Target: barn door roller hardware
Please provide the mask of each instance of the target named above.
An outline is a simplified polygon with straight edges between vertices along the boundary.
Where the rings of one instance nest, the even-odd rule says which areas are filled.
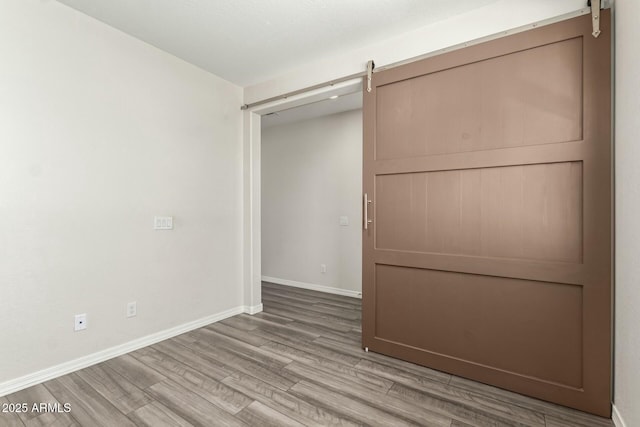
[[[362,71],[336,79],[314,85],[269,98],[258,101],[248,104],[244,104],[239,108],[242,110],[247,110],[254,107],[276,101],[286,99],[290,97],[314,90],[335,85],[347,81],[357,78],[367,77],[367,91],[371,92],[371,76],[375,65],[373,60],[368,61],[366,71]]]
[[[592,26],[593,30],[592,34],[596,39],[600,35],[601,31],[600,30],[600,18],[601,0],[589,0],[587,5],[591,7],[592,22]]]
[[[367,63],[367,92],[371,92],[372,88],[372,77],[373,71],[375,67],[375,64],[373,60],[369,60]]]

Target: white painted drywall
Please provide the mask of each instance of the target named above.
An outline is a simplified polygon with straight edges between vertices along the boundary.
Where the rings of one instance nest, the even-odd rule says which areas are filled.
[[[262,275],[297,282],[359,292],[361,291],[361,206],[362,172],[362,110],[354,110],[295,123],[270,127],[263,130],[261,151],[262,167]],[[339,226],[339,216],[348,216],[349,226]],[[320,264],[326,264],[326,274],[320,271]]]
[[[382,41],[363,45],[348,52],[341,51],[339,55],[327,56],[285,73],[280,76],[245,88],[244,96],[245,102],[249,103],[320,83],[361,72],[366,69],[367,61],[373,59],[378,67],[421,55],[461,43],[495,34],[532,23],[579,11],[586,7],[586,0],[500,0],[467,12]]]
[[[242,99],[242,89],[52,0],[1,0],[0,11],[0,383],[242,305],[242,116],[238,108]],[[153,215],[173,215],[174,231],[153,231]],[[77,313],[88,313],[88,330],[73,333],[73,316]],[[125,310],[128,301],[137,301],[137,317],[126,319]]]
[[[640,264],[637,259],[640,254],[640,170],[637,165],[640,160],[640,58],[638,54],[638,43],[640,39],[640,2],[636,1],[621,0],[615,2],[614,9],[615,23],[615,125],[616,239],[615,356],[614,405],[627,427],[640,426]]]

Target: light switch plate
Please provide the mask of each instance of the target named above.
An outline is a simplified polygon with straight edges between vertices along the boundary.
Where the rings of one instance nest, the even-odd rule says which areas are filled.
[[[349,220],[348,216],[340,216],[339,221],[340,226],[348,226],[349,224]]]
[[[155,216],[154,219],[154,229],[157,230],[172,230],[173,228],[173,217],[169,216]]]

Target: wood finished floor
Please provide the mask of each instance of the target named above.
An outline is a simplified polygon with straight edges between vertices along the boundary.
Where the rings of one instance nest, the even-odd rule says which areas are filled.
[[[415,425],[453,427],[484,426],[612,426],[611,421],[530,398],[373,353],[365,353],[360,347],[361,300],[263,283],[264,312],[252,316],[239,315],[88,368],[1,398],[0,403],[69,402],[72,408],[69,414],[43,413],[0,414],[0,426],[236,426],[367,425],[396,426]]]

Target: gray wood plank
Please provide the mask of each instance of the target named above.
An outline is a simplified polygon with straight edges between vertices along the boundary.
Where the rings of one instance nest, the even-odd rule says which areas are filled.
[[[133,357],[129,354],[127,354],[110,360],[104,363],[105,365],[117,372],[139,388],[143,390],[166,379],[166,378],[155,370],[145,365]]]
[[[255,400],[254,402],[241,411],[237,416],[249,425],[253,426],[270,427],[304,427],[304,425],[269,407]]]
[[[306,328],[297,323],[290,325],[283,325],[264,323],[257,327],[252,333],[269,341],[279,341],[280,339],[297,341],[302,342],[311,342],[320,337],[322,333],[319,329],[313,330],[313,328]]]
[[[64,413],[44,413],[36,417],[30,419],[25,423],[25,427],[80,427],[81,425],[68,414]]]
[[[222,323],[216,323],[207,326],[207,328],[218,333],[235,339],[243,342],[249,345],[259,347],[269,341],[263,338],[251,333],[251,332],[239,329],[233,327]]]
[[[324,338],[341,343],[346,346],[352,346],[355,348],[362,348],[362,335],[360,330],[352,329],[346,332],[335,332],[325,333],[323,332],[319,338]]]
[[[276,314],[293,318],[297,322],[304,324],[308,324],[321,327],[324,326],[329,328],[335,331],[344,332],[350,331],[354,326],[336,324],[332,323],[331,320],[320,318],[315,315],[305,313],[291,309],[281,308],[284,306],[278,306],[274,304],[270,304],[264,308],[266,312]]]
[[[440,398],[423,391],[404,386],[399,384],[394,384],[387,394],[390,396],[394,396],[402,400],[412,402],[420,407],[427,408],[432,411],[441,415],[476,426],[483,427],[530,426],[539,426],[545,424],[535,423],[522,423],[511,418],[481,411],[462,402],[458,402],[447,399]]]
[[[474,409],[481,413],[487,413],[505,419],[510,419],[527,425],[544,426],[544,417],[542,413],[516,406],[506,404],[499,400],[479,394],[455,388],[445,384],[415,375],[404,375],[402,371],[385,365],[363,360],[357,367],[387,378],[393,378],[394,382],[428,393],[432,396],[441,399],[448,400]]]
[[[273,341],[266,343],[263,347],[289,358],[294,361],[313,364],[314,363],[319,362],[326,359],[319,355],[306,351],[284,344],[280,342]]]
[[[337,341],[352,345],[361,343],[361,333],[355,332],[353,328],[347,331],[340,332],[329,328],[324,325],[303,323],[295,321],[287,324],[281,324],[262,319],[256,319],[260,323],[260,327],[252,332],[260,330],[267,331],[277,336],[298,340],[311,341],[322,336],[331,338]]]
[[[263,294],[263,301],[273,301],[297,307],[306,309],[311,307],[316,308],[322,313],[322,309],[329,309],[334,312],[338,317],[351,318],[358,318],[361,307],[360,300],[357,300],[357,303],[340,299],[341,300],[333,300],[329,299],[312,297],[307,294],[296,294],[289,292],[268,292]]]
[[[210,358],[203,357],[195,351],[181,344],[175,340],[167,340],[151,346],[156,349],[176,359],[206,375],[216,380],[221,380],[231,374],[234,371],[220,363],[216,363]]]
[[[440,372],[426,369],[422,370],[407,366],[398,367],[393,365],[393,360],[385,360],[381,359],[379,363],[371,360],[362,359],[355,367],[359,369],[388,379],[392,381],[416,388],[423,389],[428,389],[439,388],[447,384],[447,379],[451,376]]]
[[[152,366],[168,378],[186,388],[193,391],[217,406],[222,409],[232,414],[237,413],[250,404],[253,400],[222,383],[211,378],[167,355],[150,347],[147,347],[136,351],[133,356],[148,366]]]
[[[352,322],[360,321],[360,310],[351,310],[340,307],[336,307],[326,303],[311,303],[301,302],[293,298],[282,296],[275,296],[267,294],[263,296],[263,302],[274,303],[298,309],[316,313],[323,315],[328,315],[340,320],[344,320]]]
[[[283,390],[287,390],[298,381],[298,378],[291,374],[285,374],[278,366],[274,366],[258,362],[254,359],[245,356],[240,353],[227,350],[205,342],[191,342],[187,341],[184,343],[199,352],[204,356],[212,359],[217,362],[222,363],[235,370],[253,376],[271,384]],[[182,343],[183,336],[174,338]]]
[[[185,388],[171,380],[167,379],[150,387],[147,391],[171,411],[190,423],[194,425],[211,426],[244,426],[246,423],[223,410],[194,392]]]
[[[326,359],[335,361],[346,365],[355,366],[361,359],[330,348],[324,347],[319,347],[303,342],[298,342],[291,340],[282,338],[275,342],[275,340],[264,345],[263,348],[267,348],[271,351],[285,355],[293,360],[313,360],[318,361]]]
[[[568,416],[567,419],[559,418],[555,416],[551,415],[545,415],[546,423],[546,427],[600,427],[604,425],[609,426],[614,427],[613,421],[609,420],[587,419],[589,418],[580,417],[571,419],[570,420]],[[602,422],[606,422],[605,424]]]
[[[430,425],[435,424],[444,426],[450,424],[450,418],[432,411],[428,408],[420,407],[412,403],[386,394],[393,383],[346,366],[341,369],[336,366],[333,370],[317,366],[304,366],[295,362],[286,368],[297,373],[305,382],[315,384],[335,393],[341,394],[346,397],[358,400],[372,407],[377,408],[386,412],[420,424]]]
[[[137,426],[156,427],[192,427],[193,425],[182,418],[157,401],[156,401],[144,406],[129,414],[128,416]]]
[[[533,398],[488,385],[455,376],[452,376],[450,384],[453,387],[473,392],[479,395],[496,399],[511,405],[530,409],[544,414],[557,422],[563,421],[571,424],[572,423],[583,426],[612,427],[613,424],[611,420],[600,417]]]
[[[17,413],[13,412],[2,412],[3,406],[10,403],[5,397],[0,397],[0,427],[24,427],[24,423],[21,420]]]
[[[269,312],[275,312],[275,309],[282,313],[289,313],[289,317],[309,323],[323,325],[339,331],[345,332],[360,325],[360,320],[350,320],[317,311],[313,311],[308,308],[291,306],[290,304],[286,304],[269,301],[268,304],[269,308]]]
[[[296,362],[291,363],[285,369],[293,372],[301,378],[313,381],[338,390],[343,389],[347,389],[355,395],[365,395],[371,392],[385,394],[391,387],[394,383],[381,377],[376,376],[335,362],[325,361],[325,363],[317,363],[312,365]]]
[[[235,374],[222,381],[226,384],[258,401],[265,403],[291,418],[305,425],[325,425],[351,427],[356,426],[360,424],[343,416],[338,414],[331,408],[315,406],[304,400],[270,385],[251,376],[243,374]]]
[[[314,308],[328,309],[337,314],[340,314],[340,310],[345,311],[343,307],[336,307],[335,305],[324,302],[319,303],[314,304]],[[358,320],[362,319],[361,309],[359,305],[347,310],[349,314],[342,315],[348,318]]]
[[[367,366],[363,361],[370,361],[382,365],[381,370],[385,366],[390,368],[392,373],[395,368],[398,375],[405,375],[414,376],[446,384],[450,381],[451,375],[446,373],[411,363],[372,352],[365,352],[359,345],[355,346],[350,346],[322,337],[321,337],[313,342],[324,348],[333,348],[351,355],[360,358],[361,369]]]
[[[427,378],[445,384],[449,382],[451,375],[443,372],[438,371],[411,363],[372,352],[365,352],[361,347],[359,342],[355,345],[350,345],[324,337],[320,337],[312,343],[320,350],[327,348],[345,353],[351,356],[360,360],[366,360],[371,361],[401,370],[401,371],[421,377]]]
[[[57,400],[42,384],[38,384],[38,385],[19,391],[9,395],[5,396],[6,400],[14,404],[27,404],[28,410],[27,412],[21,412],[17,413],[18,417],[26,424],[31,419],[38,417],[44,413],[39,410],[33,411],[33,404],[37,405],[42,403],[47,404],[61,404]]]
[[[393,415],[363,402],[358,399],[346,396],[336,392],[330,391],[323,387],[302,380],[291,389],[292,394],[317,405],[335,408],[338,412],[373,426],[401,426],[420,425],[415,423]],[[449,425],[449,419],[445,424],[440,424],[444,427]]]
[[[123,413],[126,414],[152,402],[152,398],[125,378],[104,364],[98,364],[77,372],[78,376],[91,386]]]
[[[307,298],[312,298],[316,301],[320,301],[330,303],[334,302],[338,304],[346,304],[352,307],[360,307],[362,300],[358,298],[345,296],[317,291],[293,287],[269,283],[269,282],[263,282],[263,294],[274,294],[283,293],[287,295],[298,295]]]
[[[225,325],[233,327],[242,330],[246,331],[250,331],[254,329],[258,326],[258,322],[254,318],[246,316],[234,316],[223,320],[218,323]]]
[[[286,339],[292,339],[298,341],[313,341],[321,337],[327,337],[346,344],[347,345],[359,345],[361,341],[361,334],[352,332],[352,330],[346,331],[337,331],[324,326],[316,324],[312,325],[307,323],[297,322],[285,325],[280,325],[266,322],[252,332],[261,336],[261,332],[267,332],[270,336],[266,337],[272,341],[274,336]]]
[[[289,318],[284,317],[268,313],[263,311],[252,315],[245,315],[255,319],[259,319],[275,323],[282,324],[288,324],[293,322],[293,320]],[[244,315],[240,315],[241,318]]]
[[[284,335],[292,338],[310,341],[321,336],[323,331],[320,329],[314,329],[308,325],[301,325],[299,322],[293,321],[286,323],[275,322],[267,318],[257,317],[258,315],[253,316],[255,322],[259,325],[258,328],[253,330],[252,334],[258,329],[266,329],[276,331],[283,333],[287,333],[290,335]],[[261,314],[270,314],[265,312],[260,313]]]
[[[44,385],[60,403],[71,403],[71,416],[82,425],[91,426],[102,426],[109,427],[117,425],[123,427],[134,426],[134,424],[106,399],[76,374],[72,373],[44,383]]]
[[[191,336],[197,337],[211,344],[222,346],[228,349],[237,351],[247,356],[269,364],[281,368],[290,363],[292,360],[282,356],[267,349],[263,349],[226,335],[217,332],[211,329],[202,328],[187,334]]]

